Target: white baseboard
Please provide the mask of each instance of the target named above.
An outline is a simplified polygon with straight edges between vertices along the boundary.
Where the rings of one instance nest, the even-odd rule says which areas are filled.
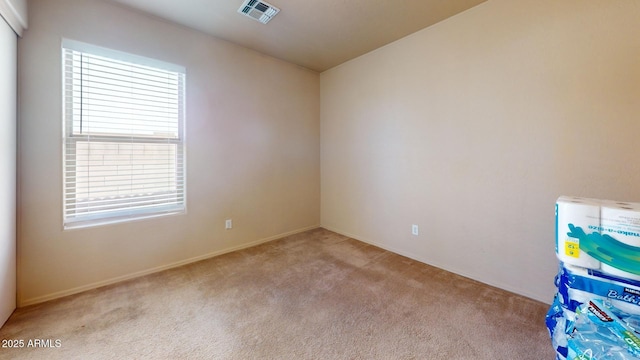
[[[321,227],[318,225],[307,227],[279,234],[241,245],[209,253],[199,256],[168,264],[105,280],[81,286],[44,295],[18,302],[18,307],[23,307],[40,303],[83,292],[97,288],[136,278],[158,272],[178,267],[232,252],[256,246],[265,243],[283,238],[292,235],[315,229]]]

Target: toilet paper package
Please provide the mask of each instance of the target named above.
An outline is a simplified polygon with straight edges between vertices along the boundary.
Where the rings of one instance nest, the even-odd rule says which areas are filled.
[[[575,359],[581,359],[575,354],[580,354],[579,349],[595,350],[593,342],[586,349],[583,337],[571,337],[580,308],[593,301],[600,301],[607,304],[609,311],[616,315],[629,328],[640,333],[640,282],[607,274],[601,271],[577,267],[561,263],[555,281],[558,290],[555,296],[554,301],[547,314],[545,320],[556,355],[556,360]],[[573,347],[573,351],[570,345],[570,339],[575,339]],[[602,359],[617,359],[616,357],[606,357]],[[599,353],[607,355],[607,350]],[[587,343],[593,339],[587,338]],[[606,346],[609,350],[611,344]]]
[[[592,300],[578,307],[575,321],[571,325],[567,332],[569,334],[568,341],[568,358],[601,360],[608,359],[637,359],[640,354],[640,340],[633,329],[629,326],[613,312],[613,308],[605,301],[599,300]]]
[[[612,305],[621,311],[633,315],[640,315],[640,281],[615,276],[591,269],[586,269],[564,264],[560,264],[559,272],[555,280],[558,290],[557,294],[559,303],[570,311],[574,311],[581,305],[593,299],[605,299],[611,302]]]
[[[545,321],[551,340],[553,348],[556,352],[558,360],[564,360],[568,354],[568,341],[567,330],[571,325],[575,319],[575,313],[565,308],[561,303],[556,295],[553,303],[545,317]]]
[[[601,203],[599,200],[584,198],[562,196],[556,200],[556,253],[559,260],[565,263],[592,269],[599,269],[601,265],[599,261],[580,249],[580,239],[568,235],[574,231],[574,228],[580,227],[586,234],[600,227],[600,207]]]
[[[546,317],[546,324],[549,330],[552,345],[556,353],[556,360],[597,359],[605,360],[614,359],[626,360],[627,359],[637,359],[620,347],[619,338],[609,330],[597,329],[593,324],[586,326],[584,319],[580,319],[580,309],[597,300],[590,301],[577,308],[577,313],[564,308],[556,298]],[[640,317],[626,314],[608,305],[609,311],[616,316],[624,327],[637,335],[640,322]],[[620,356],[623,352],[626,356]],[[603,303],[607,303],[606,299]]]

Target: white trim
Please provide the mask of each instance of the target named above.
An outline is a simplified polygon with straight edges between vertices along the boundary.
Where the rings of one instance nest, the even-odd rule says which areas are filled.
[[[28,299],[18,301],[18,307],[23,307],[40,303],[83,292],[105,286],[128,280],[159,272],[215,257],[221,255],[248,248],[296,234],[319,228],[319,224],[283,233],[258,240],[245,244],[225,249],[212,252],[207,254],[168,264],[105,280],[96,282],[89,284]]]
[[[112,59],[144,66],[157,68],[168,71],[181,73],[186,75],[186,67],[179,65],[130,53],[107,48],[74,40],[63,38],[62,41],[62,48],[77,51],[111,59]]]
[[[0,142],[4,148],[0,156],[0,172],[4,175],[0,182],[0,328],[4,324],[14,311],[16,307],[17,257],[17,247],[16,234],[17,230],[16,201],[17,179],[16,175],[17,141],[16,135],[17,127],[17,81],[18,38],[12,28],[0,18],[0,76],[1,80],[0,87],[0,117]]]
[[[186,205],[180,207],[173,211],[169,210],[164,211],[160,211],[156,208],[151,212],[145,213],[147,212],[126,213],[126,211],[122,211],[123,215],[119,216],[105,217],[93,217],[89,216],[84,218],[80,217],[78,218],[82,220],[75,220],[72,222],[63,223],[63,231],[70,231],[79,229],[123,223],[151,219],[159,217],[168,216],[185,215],[187,212]]]
[[[0,15],[9,25],[18,36],[22,36],[27,27],[26,14],[21,14],[19,10],[14,6],[10,0],[0,0]]]

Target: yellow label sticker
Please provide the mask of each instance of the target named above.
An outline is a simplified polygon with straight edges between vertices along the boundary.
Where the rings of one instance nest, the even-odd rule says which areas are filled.
[[[579,243],[576,241],[571,240],[567,239],[565,242],[565,254],[570,257],[579,258],[580,252],[579,247]]]

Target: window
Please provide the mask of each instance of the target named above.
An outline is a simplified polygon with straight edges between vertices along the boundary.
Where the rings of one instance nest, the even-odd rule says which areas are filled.
[[[178,66],[73,41],[65,40],[63,44],[64,121],[63,164],[64,187],[64,228],[88,226],[181,212],[185,211],[185,169],[184,116],[185,69]]]

